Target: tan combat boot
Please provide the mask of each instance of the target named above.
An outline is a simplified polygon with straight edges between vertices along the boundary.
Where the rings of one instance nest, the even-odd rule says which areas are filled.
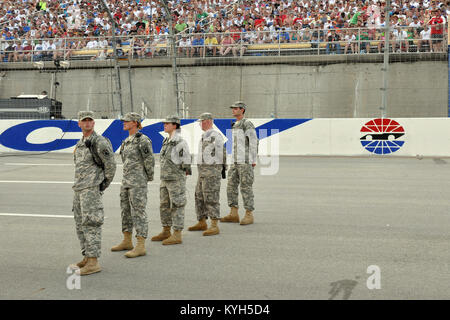
[[[246,210],[245,216],[244,217],[240,223],[242,225],[244,225],[253,224],[254,220],[252,211]]]
[[[101,268],[96,257],[89,257],[91,258],[87,258],[87,262],[85,266],[80,269],[80,275],[87,275],[99,272],[101,271]]]
[[[218,227],[218,219],[212,219],[210,228],[208,228],[204,233],[203,231],[203,236],[209,236],[216,235],[220,233],[220,231]]]
[[[202,219],[198,221],[198,223],[193,226],[189,227],[188,230],[189,231],[202,231],[207,230],[208,225],[207,227],[206,219],[204,218],[202,218]]]
[[[142,237],[137,237],[137,243],[133,250],[129,251],[126,254],[125,252],[125,256],[129,258],[133,258],[146,255],[145,242],[146,238]]]
[[[180,244],[182,243],[181,230],[174,230],[173,234],[167,239],[162,242],[163,245],[167,245]]]
[[[123,232],[124,238],[122,242],[118,245],[115,246],[111,248],[111,251],[115,251],[132,250],[133,248],[132,237],[132,233],[128,232]]]
[[[162,241],[169,238],[171,235],[171,231],[170,233],[171,227],[169,226],[165,226],[164,228],[163,226],[163,231],[159,234],[151,238],[151,241]]]
[[[72,270],[77,269],[79,269],[85,266],[87,262],[88,257],[84,257],[83,260],[75,264],[71,264],[70,267]]]
[[[239,220],[238,209],[237,207],[231,207],[230,213],[226,216],[220,219],[221,222],[226,222],[239,223],[240,219]]]

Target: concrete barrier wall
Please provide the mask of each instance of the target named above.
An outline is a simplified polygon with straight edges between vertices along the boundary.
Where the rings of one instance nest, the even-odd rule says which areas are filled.
[[[236,100],[244,100],[249,106],[247,117],[258,118],[363,118],[380,116],[380,110],[383,78],[382,63],[324,63],[320,65],[300,65],[293,64],[186,66],[180,67],[180,80],[179,88],[189,112],[187,117],[196,117],[203,112],[208,111],[221,118],[231,116],[228,106]],[[387,117],[446,117],[448,112],[448,70],[446,61],[420,61],[408,63],[390,63]],[[115,87],[112,68],[90,69],[71,69],[56,75],[59,86],[56,91],[57,99],[63,101],[63,115],[67,118],[76,118],[77,111],[88,108],[97,112],[98,117],[116,118],[119,112],[119,103],[112,98]],[[124,113],[131,110],[129,76],[130,75],[133,93],[134,111],[141,111],[143,101],[148,110],[147,118],[163,118],[176,111],[174,95],[172,69],[167,66],[154,67],[143,66],[130,68],[130,74],[125,66],[121,70]],[[1,72],[0,83],[0,98],[7,98],[21,94],[38,94],[43,90],[52,93],[52,74],[30,69],[28,70],[5,70]]]
[[[413,156],[450,157],[450,118],[398,118],[384,119],[358,118],[356,119],[250,119],[255,124],[260,141],[259,155],[344,156]],[[0,152],[42,151],[73,152],[74,146],[81,137],[81,133],[76,121],[68,120],[42,120],[34,121],[0,120]],[[118,120],[96,120],[96,132],[111,139],[114,150],[117,152],[121,143],[127,136],[127,132],[122,130],[122,123]],[[151,120],[144,120],[142,132],[150,137],[153,143],[154,152],[159,153],[165,135],[161,119]],[[181,133],[187,140],[192,154],[196,153],[202,131],[195,119],[182,119]],[[215,126],[227,139],[231,125],[231,119],[215,119]],[[231,151],[230,144],[226,147]]]

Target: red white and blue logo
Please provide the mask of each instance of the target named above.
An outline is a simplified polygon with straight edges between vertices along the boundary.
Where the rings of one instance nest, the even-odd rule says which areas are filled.
[[[382,155],[392,153],[398,151],[403,146],[405,142],[402,138],[405,134],[404,128],[395,120],[383,118],[377,118],[379,119],[374,119],[368,122],[362,127],[360,131],[362,135],[360,139],[362,146],[369,152]]]

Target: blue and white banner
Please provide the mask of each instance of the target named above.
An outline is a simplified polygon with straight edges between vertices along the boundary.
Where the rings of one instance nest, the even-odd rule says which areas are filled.
[[[376,156],[380,155],[399,156],[433,156],[450,157],[450,118],[394,118],[390,119],[249,119],[254,123],[259,139],[259,155],[344,156]],[[14,120],[0,120],[0,152],[41,152],[45,151],[72,152],[75,145],[81,137],[81,130],[78,126],[78,122],[73,120],[38,120],[34,121]],[[109,138],[116,153],[127,134],[120,120],[96,120],[95,129],[97,133]],[[142,123],[143,127],[141,131],[152,140],[154,153],[159,153],[165,136],[162,119],[147,119]],[[196,119],[182,119],[181,134],[187,141],[192,152],[196,152],[202,131]],[[230,136],[226,131],[231,129],[232,119],[215,119],[214,124],[216,129],[222,133],[226,141]]]

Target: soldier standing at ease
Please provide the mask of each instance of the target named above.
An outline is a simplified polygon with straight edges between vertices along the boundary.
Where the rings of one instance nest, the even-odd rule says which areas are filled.
[[[254,180],[254,168],[256,164],[256,160],[258,147],[258,141],[255,128],[252,122],[245,118],[246,104],[240,101],[236,101],[231,107],[233,116],[238,120],[232,124],[232,130],[233,145],[232,152],[232,163],[228,172],[227,192],[228,204],[231,209],[229,214],[221,219],[221,222],[240,222],[241,225],[253,224],[254,220],[253,214],[254,208],[254,196],[252,187]],[[245,210],[246,210],[244,218],[240,221],[238,210],[238,198],[239,194],[238,190],[239,184]]]
[[[123,141],[120,149],[120,153],[123,164],[123,176],[120,194],[120,200],[122,224],[122,231],[124,238],[120,244],[111,248],[112,251],[132,250],[125,253],[125,257],[132,258],[146,255],[145,242],[148,236],[148,218],[146,213],[147,197],[147,185],[148,181],[153,181],[154,171],[154,159],[151,140],[139,131],[142,127],[141,122],[141,116],[136,113],[128,113],[121,119],[123,122],[123,129],[129,132],[129,136]],[[132,237],[133,227],[136,231],[137,244],[133,249]]]
[[[222,171],[225,172],[227,168],[226,161],[226,150],[223,137],[218,131],[213,129],[213,117],[211,113],[203,113],[199,119],[201,127],[204,132],[199,145],[198,158],[198,179],[195,191],[195,206],[198,222],[196,225],[189,227],[188,231],[203,231],[204,236],[216,235],[220,233],[218,222],[220,218],[220,188],[222,175]],[[209,216],[211,220],[211,225],[208,230],[206,220]]]
[[[77,235],[80,241],[82,255],[84,256],[83,260],[75,265],[70,266],[74,268],[80,268],[80,275],[87,275],[101,271],[98,259],[101,253],[101,234],[104,217],[102,198],[103,191],[109,186],[114,177],[116,169],[116,165],[111,144],[107,139],[97,134],[94,130],[95,123],[93,112],[87,111],[80,111],[78,124],[82,131],[83,137],[77,144],[74,151],[75,176],[73,188],[74,192],[73,209],[76,226]]]
[[[182,238],[181,233],[184,226],[184,219],[186,200],[186,176],[192,174],[191,169],[191,157],[187,143],[180,135],[180,129],[181,123],[178,116],[168,116],[164,121],[164,131],[170,135],[164,139],[160,155],[160,162],[161,172],[160,177],[161,181],[160,188],[160,215],[163,228],[162,232],[151,239],[153,241],[162,241],[162,245],[182,244]],[[173,229],[173,234],[171,234],[171,226]]]

